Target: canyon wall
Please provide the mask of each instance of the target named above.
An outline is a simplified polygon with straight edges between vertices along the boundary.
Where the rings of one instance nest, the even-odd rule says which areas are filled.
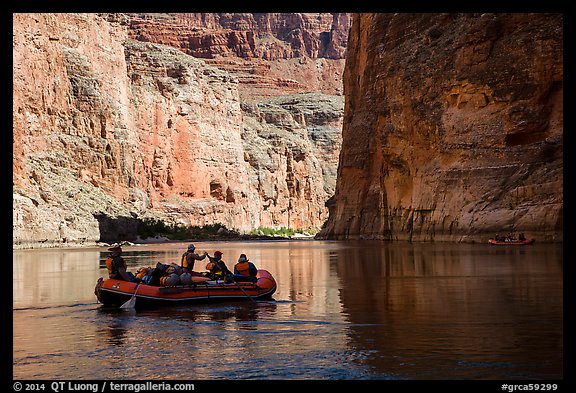
[[[335,196],[327,202],[330,210],[329,220],[317,238],[367,238],[424,241],[485,241],[496,234],[510,231],[523,232],[542,241],[562,241],[563,218],[563,19],[561,14],[355,14],[350,31],[346,68],[344,72],[345,114]]]
[[[246,73],[244,58],[232,56],[219,68],[169,45],[141,40],[134,33],[134,17],[124,14],[13,14],[13,244],[15,248],[88,244],[100,241],[133,240],[140,222],[148,218],[159,219],[169,224],[200,226],[217,223],[242,232],[259,227],[319,228],[327,217],[326,199],[334,192],[344,99],[332,91],[318,92],[306,87],[306,78],[299,81],[268,75],[265,88],[258,87],[259,77],[241,79]],[[312,59],[293,54],[287,61],[310,62],[313,80],[324,74]],[[178,18],[166,17],[165,32],[170,29]],[[208,40],[207,51],[216,51],[213,41]],[[278,90],[283,84],[298,87],[284,91]],[[332,54],[337,48],[333,45],[322,50]],[[249,94],[266,90],[275,94]],[[158,16],[149,20],[157,27]],[[185,19],[190,27],[193,19]]]
[[[174,47],[192,56],[203,59],[209,64],[232,73],[238,78],[240,95],[244,101],[292,93],[319,92],[329,95],[342,95],[342,79],[351,14],[341,13],[212,13],[181,13],[177,14],[127,14],[130,19],[128,34],[134,40],[159,43]]]
[[[557,14],[71,14],[13,14],[13,243],[15,248],[70,245],[133,239],[141,220],[151,218],[170,223],[198,226],[217,223],[242,231],[260,227],[324,228],[316,238],[368,238],[423,241],[484,241],[498,232],[521,231],[542,241],[562,241],[563,223],[563,19]]]

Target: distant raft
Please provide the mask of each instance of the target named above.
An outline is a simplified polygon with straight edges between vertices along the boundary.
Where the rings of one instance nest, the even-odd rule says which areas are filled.
[[[532,244],[536,241],[535,240],[534,238],[521,240],[496,240],[492,238],[488,240],[489,243],[493,245],[527,245]]]
[[[94,291],[98,301],[103,305],[112,306],[120,306],[132,298],[135,293],[136,300],[136,308],[172,304],[182,304],[221,301],[231,301],[268,299],[275,293],[277,286],[276,282],[272,275],[266,270],[260,269],[257,274],[257,282],[236,282],[226,283],[222,280],[212,280],[202,277],[191,277],[192,282],[187,285],[158,286],[107,278],[99,278]]]

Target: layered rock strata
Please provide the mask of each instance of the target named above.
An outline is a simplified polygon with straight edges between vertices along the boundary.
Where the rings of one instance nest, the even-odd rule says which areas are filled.
[[[335,196],[329,201],[330,218],[318,238],[368,238],[423,241],[484,241],[498,233],[510,231],[523,232],[542,241],[562,241],[563,224],[563,19],[561,14],[354,14],[343,81],[346,100],[342,145]]]
[[[238,77],[169,46],[131,40],[128,35],[130,18],[117,14],[14,14],[13,169],[13,241],[15,247],[66,245],[134,238],[139,222],[145,218],[155,218],[170,223],[199,226],[216,223],[242,231],[262,227],[319,228],[328,216],[323,202],[333,191],[342,118],[343,98],[318,94],[296,94],[279,99],[265,98],[253,103],[240,99]]]
[[[142,41],[159,43],[171,46],[195,57],[202,58],[209,64],[232,73],[238,77],[241,96],[249,100],[257,98],[305,92],[319,92],[331,95],[342,95],[342,79],[351,14],[343,13],[243,13],[239,14],[219,13],[210,14],[200,13],[183,13],[179,14],[128,14],[130,21],[128,33],[131,38]]]

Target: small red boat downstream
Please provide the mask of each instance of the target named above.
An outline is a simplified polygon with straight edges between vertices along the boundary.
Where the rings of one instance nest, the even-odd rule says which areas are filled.
[[[221,281],[198,281],[189,285],[159,286],[124,281],[116,279],[100,278],[95,286],[95,294],[99,302],[105,305],[120,306],[134,297],[136,298],[136,308],[154,305],[178,304],[219,301],[268,299],[273,295],[277,287],[276,282],[271,274],[266,270],[258,270],[256,282],[239,282],[225,283]]]
[[[489,243],[493,245],[527,245],[532,244],[536,241],[535,240],[534,238],[521,240],[496,240],[492,238],[488,240]]]

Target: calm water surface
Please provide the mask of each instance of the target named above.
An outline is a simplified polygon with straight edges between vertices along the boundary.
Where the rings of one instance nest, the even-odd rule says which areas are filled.
[[[108,252],[103,248],[55,250],[25,250],[13,251],[13,379],[116,379],[149,380],[280,379],[301,380],[324,379],[494,380],[558,380],[563,378],[563,258],[561,245],[497,246],[474,244],[418,244],[369,241],[319,241],[305,240],[268,242],[195,242],[198,251],[221,251],[230,269],[240,253],[245,253],[258,267],[270,270],[279,285],[273,300],[191,305],[132,311],[108,309],[97,302],[93,290],[98,278],[108,276],[103,264]],[[131,271],[158,263],[177,262],[187,243],[126,246],[123,253]],[[197,262],[195,270],[202,271],[205,263]]]

